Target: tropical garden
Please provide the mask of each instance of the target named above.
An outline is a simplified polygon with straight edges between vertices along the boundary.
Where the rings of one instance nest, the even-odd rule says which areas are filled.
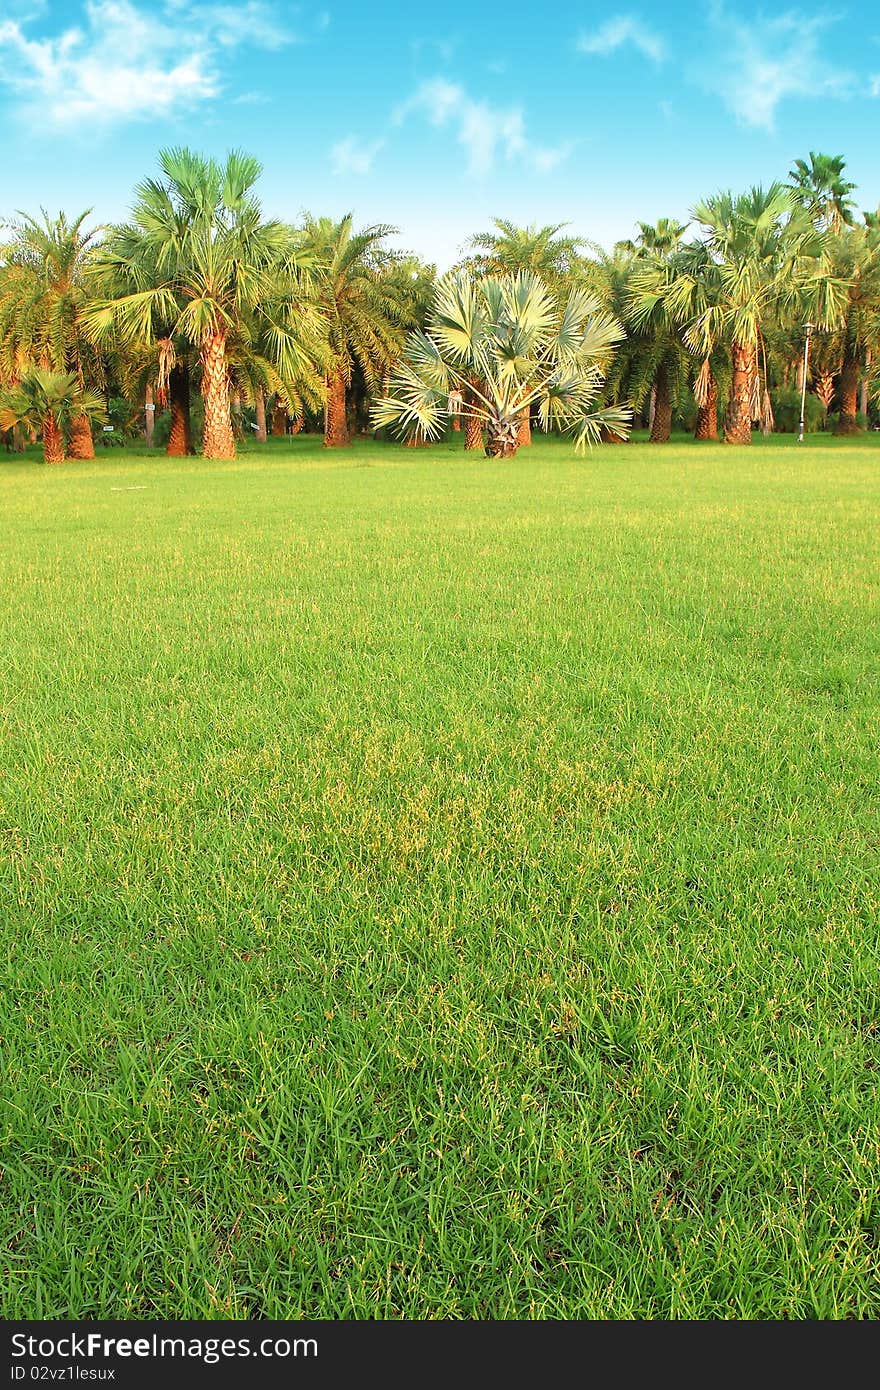
[[[135,190],[127,221],[9,211],[0,256],[0,983],[4,1005],[0,1099],[0,1312],[6,1319],[255,1320],[876,1319],[880,1312],[878,737],[880,697],[880,215],[860,211],[842,158],[812,152],[770,188],[716,194],[605,249],[567,225],[498,221],[475,232],[445,274],[395,245],[393,228],[310,211],[291,224],[265,214],[255,159],[171,149]]]
[[[8,223],[0,263],[0,419],[12,450],[40,437],[47,462],[93,457],[95,432],[163,441],[167,453],[231,459],[242,436],[320,430],[331,449],[373,429],[418,445],[459,431],[465,448],[508,457],[530,442],[532,429],[572,434],[576,446],[626,438],[632,425],[649,429],[651,443],[669,442],[674,426],[703,439],[748,445],[754,429],[793,431],[804,401],[806,429],[854,435],[876,419],[880,278],[880,214],[857,212],[842,158],[816,154],[795,163],[787,183],[714,196],[694,206],[690,226],[668,219],[639,224],[638,236],[606,252],[556,226],[518,227],[505,220],[471,238],[458,265],[446,274],[390,247],[393,228],[306,215],[297,226],[265,218],[256,191],[261,166],[255,158],[233,151],[222,165],[184,148],[161,153],[158,174],[139,184],[128,224],[92,226],[89,215],[21,216]]]

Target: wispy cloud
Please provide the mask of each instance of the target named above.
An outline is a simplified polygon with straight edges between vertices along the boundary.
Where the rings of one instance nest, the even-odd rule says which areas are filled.
[[[870,95],[873,97],[880,97],[880,74],[876,74],[871,80],[870,87]]]
[[[281,13],[259,0],[249,0],[243,4],[225,4],[189,5],[183,7],[208,33],[215,42],[225,48],[234,48],[244,43],[251,46],[269,50],[277,49],[300,39],[297,31],[282,17]]]
[[[29,118],[38,111],[41,125],[106,127],[121,123],[171,115],[217,97],[221,93],[224,58],[241,45],[274,50],[296,39],[278,9],[264,0],[248,0],[240,6],[198,3],[194,0],[167,0],[161,5],[134,4],[134,0],[86,0],[82,25],[72,25],[50,36],[29,37],[28,18],[0,20],[0,82],[20,97],[20,111]]]
[[[499,160],[509,163],[518,162],[540,173],[556,168],[568,155],[572,146],[544,147],[537,145],[528,138],[523,113],[519,107],[503,108],[471,97],[461,85],[442,78],[435,78],[421,84],[396,113],[394,121],[398,124],[413,114],[422,114],[435,127],[450,130],[465,153],[468,173],[483,177],[492,172]]]
[[[609,18],[595,33],[581,35],[577,45],[579,51],[589,55],[608,56],[624,46],[632,46],[656,64],[662,63],[666,56],[666,47],[662,38],[637,17],[630,15],[622,15]]]
[[[710,6],[709,21],[717,41],[716,48],[694,71],[695,80],[717,94],[742,125],[773,131],[778,106],[791,97],[845,97],[857,87],[853,72],[833,66],[826,57],[822,40],[824,31],[840,18],[833,15],[809,15],[793,10],[771,17],[743,17],[717,2]]]
[[[334,175],[365,175],[370,172],[374,159],[385,143],[382,139],[369,143],[365,143],[355,136],[348,136],[333,146],[331,150],[331,169]]]

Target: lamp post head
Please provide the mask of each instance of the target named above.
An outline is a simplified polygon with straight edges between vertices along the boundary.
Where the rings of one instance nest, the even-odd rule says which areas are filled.
[[[807,340],[811,337],[817,326],[810,322],[806,322],[803,327]]]

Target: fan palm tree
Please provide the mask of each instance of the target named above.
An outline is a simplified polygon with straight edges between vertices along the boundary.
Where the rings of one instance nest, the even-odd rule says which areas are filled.
[[[679,246],[686,230],[686,226],[675,219],[661,218],[655,223],[638,222],[639,233],[635,240],[626,240],[616,243],[616,248],[624,254],[636,259],[644,259],[668,256]]]
[[[855,203],[848,196],[857,186],[843,177],[846,162],[842,156],[830,156],[810,151],[809,163],[798,158],[789,173],[792,182],[790,186],[797,199],[816,219],[821,228],[838,231],[845,225],[852,225],[854,221]]]
[[[589,244],[580,238],[559,235],[568,224],[532,225],[521,227],[508,220],[495,218],[494,231],[475,234],[467,243],[473,254],[464,262],[467,268],[478,275],[508,275],[526,271],[536,275],[555,293],[563,294],[572,287],[574,276],[582,264],[581,250]],[[519,425],[519,446],[531,444],[531,415],[524,411]]]
[[[57,465],[64,462],[75,425],[83,418],[96,422],[107,418],[101,396],[82,388],[76,373],[58,373],[39,368],[31,368],[23,374],[18,384],[0,394],[0,431],[12,430],[17,426],[42,435],[44,462]]]
[[[728,344],[731,360],[731,388],[724,434],[725,443],[751,443],[751,422],[770,407],[765,385],[763,402],[759,390],[759,358],[768,326],[780,317],[811,307],[818,323],[829,323],[839,311],[840,283],[823,273],[825,241],[790,190],[777,183],[766,190],[757,187],[742,195],[719,194],[694,208],[694,217],[704,226],[714,285],[712,300],[703,307],[685,335],[689,348],[704,358],[720,341]]]
[[[326,373],[325,447],[343,447],[350,443],[346,396],[355,363],[360,367],[368,387],[375,387],[398,358],[405,337],[406,306],[401,297],[401,284],[387,273],[395,259],[384,243],[395,228],[383,225],[369,226],[355,233],[351,213],[339,220],[306,216],[299,242],[314,264],[317,300],[327,325],[329,357]]]
[[[677,271],[686,269],[687,263],[678,253],[685,226],[663,218],[657,227],[641,223],[640,241],[635,247],[625,302],[625,320],[634,327],[637,340],[633,348],[641,347],[639,369],[631,383],[632,402],[640,408],[649,390],[653,391],[654,406],[650,438],[652,443],[668,442],[671,437],[673,396],[678,393],[687,375],[691,360],[681,336],[683,321],[681,307],[674,293]]]
[[[234,150],[222,166],[185,148],[160,153],[161,180],[147,180],[139,186],[131,222],[112,231],[101,254],[101,272],[116,286],[107,299],[83,313],[83,323],[98,342],[116,336],[130,347],[169,342],[176,363],[190,351],[198,364],[205,411],[203,454],[206,458],[232,458],[235,452],[230,406],[230,350],[235,342],[253,339],[253,320],[260,320],[277,372],[289,381],[309,370],[311,352],[321,340],[317,313],[294,316],[272,311],[286,298],[282,286],[289,285],[291,299],[301,288],[303,261],[283,223],[264,220],[253,189],[262,167],[255,158]]]
[[[82,387],[87,380],[99,383],[103,375],[99,358],[83,334],[79,317],[88,300],[88,271],[99,229],[83,229],[91,209],[70,222],[62,211],[53,219],[43,210],[42,221],[22,214],[7,227],[12,236],[3,251],[4,265],[0,280],[0,348],[7,378],[14,379],[33,366],[55,374],[74,373]],[[70,456],[78,459],[95,456],[89,418],[85,413],[71,422]]]
[[[838,395],[840,409],[835,434],[857,433],[858,387],[864,363],[869,364],[873,353],[880,347],[880,227],[855,226],[843,228],[829,243],[829,259],[834,275],[846,285],[846,299],[833,340],[838,347],[839,357]]]
[[[475,278],[461,270],[439,281],[427,330],[410,333],[404,360],[391,376],[388,392],[373,408],[374,425],[395,427],[403,437],[439,438],[449,417],[451,393],[470,391],[473,412],[487,428],[486,454],[490,457],[511,457],[517,450],[519,416],[536,403],[542,426],[573,430],[578,450],[599,439],[603,427],[624,435],[629,428],[629,412],[619,407],[602,408],[599,404],[605,366],[624,331],[585,290],[574,289],[562,304],[537,276],[525,271],[513,276]]]
[[[687,345],[687,329],[697,318],[705,316],[717,293],[716,268],[702,241],[677,246],[674,254],[638,258],[631,268],[627,283],[627,316],[638,329],[646,319],[656,335],[648,340],[655,360],[667,342],[667,374],[675,384],[683,384],[685,373],[694,370],[692,389],[697,410],[694,438],[704,441],[717,439],[719,379],[724,373],[718,344],[707,335],[702,345],[702,355],[695,360]],[[649,375],[637,358],[636,369],[632,373],[634,391],[638,396],[639,384]],[[651,439],[657,438],[657,412],[656,408]],[[664,398],[658,385],[657,402]]]

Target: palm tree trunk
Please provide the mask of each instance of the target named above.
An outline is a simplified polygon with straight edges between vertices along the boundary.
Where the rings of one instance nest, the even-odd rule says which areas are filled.
[[[327,390],[326,423],[324,439],[324,447],[344,447],[350,443],[346,414],[346,388],[345,373],[340,367],[328,375]]]
[[[838,422],[833,432],[837,435],[850,435],[860,432],[857,418],[859,363],[857,355],[847,346],[841,369],[839,391],[841,408]]]
[[[865,373],[862,378],[860,387],[859,410],[861,414],[867,417],[868,409],[868,384],[867,375],[872,363],[872,352],[870,348],[867,348],[865,354],[865,361],[864,365]]]
[[[145,388],[145,428],[144,432],[146,445],[152,448],[153,441],[155,417],[155,407],[152,383],[147,382]]]
[[[190,392],[189,369],[185,363],[177,362],[170,372],[168,379],[168,391],[171,416],[171,423],[168,441],[165,452],[168,457],[179,457],[193,455],[195,451],[192,436],[190,413]]]
[[[669,442],[671,435],[672,411],[671,389],[667,362],[662,360],[658,369],[655,385],[656,391],[650,438],[651,443]]]
[[[468,408],[473,404],[473,398],[469,393],[465,393],[462,412],[465,419],[465,451],[478,451],[483,449],[483,424],[481,419]]]
[[[78,415],[71,418],[68,454],[71,459],[80,460],[94,459],[95,455],[94,445],[90,423],[87,416]]]
[[[531,436],[531,430],[530,407],[528,407],[521,412],[519,417],[518,434],[517,439],[518,447],[530,446],[532,441]]]
[[[724,442],[730,444],[751,444],[751,389],[753,352],[750,347],[740,343],[734,343],[731,350],[732,356],[732,378],[730,398],[724,432]]]
[[[290,429],[290,434],[293,436],[297,435],[302,431],[304,424],[304,416],[300,413],[293,418]]]
[[[490,458],[511,458],[517,453],[518,444],[519,420],[515,419],[498,418],[491,421],[489,425],[485,450],[486,456]]]
[[[258,387],[255,394],[255,408],[256,424],[255,439],[259,442],[266,442],[267,438],[267,431],[266,408],[265,396],[262,388]]]
[[[834,380],[833,373],[829,372],[820,372],[815,379],[815,394],[824,406],[826,413],[829,409],[833,398],[834,386]]]
[[[718,402],[718,386],[714,376],[709,369],[706,387],[706,396],[705,403],[698,407],[697,419],[694,438],[699,441],[717,440],[718,434],[717,412]]]
[[[201,349],[202,383],[205,417],[202,455],[209,459],[232,459],[235,455],[235,444],[231,419],[225,333],[216,332],[206,336]]]
[[[62,464],[65,460],[63,436],[56,417],[50,412],[43,422],[42,433],[44,460],[46,464]]]
[[[284,436],[287,432],[287,413],[286,409],[282,404],[279,397],[275,396],[271,419],[271,432],[273,436]]]

